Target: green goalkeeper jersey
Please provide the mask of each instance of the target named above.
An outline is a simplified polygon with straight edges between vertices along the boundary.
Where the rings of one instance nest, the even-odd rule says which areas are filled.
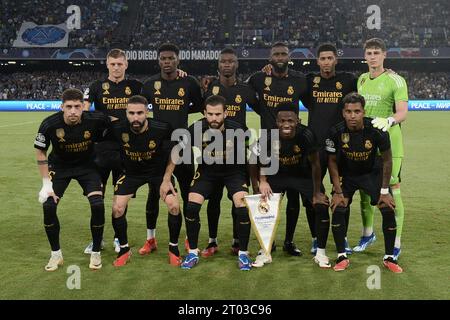
[[[359,77],[357,85],[358,92],[364,97],[366,102],[365,109],[365,115],[372,118],[379,117],[386,118],[392,116],[395,112],[395,103],[401,101],[408,101],[408,93],[406,81],[398,74],[387,72],[386,71],[374,79],[371,79],[369,72],[363,74]],[[403,157],[403,146],[400,125],[395,125],[389,129],[391,139],[392,157]]]

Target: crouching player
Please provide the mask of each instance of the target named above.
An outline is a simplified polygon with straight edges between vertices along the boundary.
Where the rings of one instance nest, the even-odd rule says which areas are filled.
[[[362,190],[370,195],[372,205],[377,205],[382,215],[382,225],[385,243],[385,254],[383,260],[384,266],[394,273],[401,273],[402,269],[394,258],[394,243],[396,234],[395,205],[389,189],[389,184],[392,168],[392,158],[389,134],[373,127],[370,118],[364,118],[365,98],[357,93],[349,93],[343,100],[344,106],[343,113],[344,121],[332,127],[326,142],[326,149],[329,154],[328,166],[334,189],[331,205],[333,213],[332,218],[332,230],[338,252],[338,256],[334,270],[339,271],[345,270],[350,264],[345,251],[345,213],[352,200],[354,193],[358,190]],[[381,152],[381,159],[377,154]]]

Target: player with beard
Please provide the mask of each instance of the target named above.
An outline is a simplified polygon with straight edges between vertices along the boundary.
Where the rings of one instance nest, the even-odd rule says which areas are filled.
[[[171,128],[168,124],[151,118],[147,118],[147,100],[141,96],[134,96],[129,99],[127,110],[127,120],[113,124],[113,135],[120,143],[125,172],[118,180],[116,184],[112,211],[113,215],[113,227],[119,238],[120,246],[120,251],[117,258],[114,262],[114,266],[119,267],[125,265],[131,256],[127,235],[127,223],[123,216],[129,201],[142,185],[147,184],[153,189],[159,189],[164,173],[168,153],[173,145],[170,139]],[[163,198],[168,208],[169,241],[169,261],[170,265],[180,266],[181,260],[178,245],[178,239],[181,227],[181,213],[176,191],[172,190],[170,194]]]
[[[234,49],[230,48],[226,48],[221,51],[218,62],[218,68],[219,78],[213,80],[209,84],[204,95],[205,99],[213,95],[222,95],[226,100],[226,112],[227,119],[236,121],[246,127],[246,109],[247,105],[259,114],[258,103],[255,92],[248,84],[239,82],[236,73],[239,65],[237,55]],[[220,207],[224,185],[218,185],[208,201],[207,210],[209,237],[208,246],[200,253],[204,257],[208,257],[213,255],[218,251],[217,233],[220,214]],[[233,222],[233,235],[232,250],[233,254],[237,255],[239,251],[239,245],[237,229],[236,208],[233,204],[231,212]]]
[[[304,102],[307,97],[307,84],[306,77],[301,73],[290,69],[289,64],[291,61],[288,47],[285,43],[277,42],[272,47],[269,61],[274,71],[269,75],[262,71],[254,74],[247,80],[249,84],[258,94],[261,122],[261,129],[276,129],[276,109],[280,103],[289,103],[298,117],[299,101]],[[291,189],[287,190],[286,225],[286,232],[283,249],[289,254],[295,256],[300,256],[302,253],[293,242],[294,235],[298,219],[300,208],[300,202],[299,193]]]
[[[237,229],[240,247],[238,261],[240,270],[247,271],[251,269],[251,261],[247,250],[251,228],[248,210],[245,205],[244,196],[248,194],[245,159],[237,163],[239,156],[246,156],[246,149],[243,141],[236,136],[241,130],[243,135],[246,128],[239,123],[226,118],[225,109],[226,100],[220,96],[213,95],[205,100],[205,117],[189,127],[189,138],[182,143],[183,150],[190,150],[196,140],[202,142],[202,158],[191,184],[189,195],[189,201],[185,210],[185,221],[189,244],[189,253],[184,259],[181,265],[182,269],[192,269],[198,262],[198,239],[200,228],[200,210],[202,205],[215,189],[215,185],[225,185],[234,202],[238,224]],[[178,158],[172,156],[166,169],[163,183],[160,188],[161,196],[164,199],[169,191],[173,190],[173,186],[170,180]]]

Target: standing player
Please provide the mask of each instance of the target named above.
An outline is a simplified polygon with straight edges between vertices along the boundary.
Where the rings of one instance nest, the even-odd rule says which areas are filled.
[[[308,98],[303,101],[304,105],[308,110],[308,127],[312,130],[316,137],[320,147],[319,152],[322,174],[322,181],[327,171],[327,154],[325,150],[325,141],[328,131],[331,127],[339,122],[343,121],[342,112],[342,100],[345,95],[356,90],[357,79],[350,73],[344,72],[336,72],[336,66],[338,62],[337,55],[337,49],[332,43],[325,43],[320,45],[317,51],[317,64],[320,70],[320,73],[310,73],[307,75],[308,89]],[[310,202],[302,198],[303,203],[312,237],[312,242],[311,253],[315,255],[317,251],[317,243],[314,210]],[[262,70],[270,75],[272,71],[271,65],[267,65]],[[352,251],[348,244],[346,238],[346,252],[350,255]]]
[[[88,111],[92,103],[94,103],[95,110],[103,113],[108,116],[113,120],[125,120],[127,104],[129,97],[141,93],[142,83],[137,80],[126,79],[125,74],[128,64],[125,52],[119,49],[111,49],[107,55],[106,64],[108,71],[108,78],[94,81],[85,92],[85,110]],[[107,183],[110,173],[112,173],[112,183],[114,186],[122,172],[119,154],[120,146],[114,141],[104,141],[96,144],[95,148],[96,152],[96,162],[102,179],[103,189],[103,196],[105,194]],[[115,234],[113,244],[116,252],[120,251],[119,242]],[[85,249],[86,254],[92,253],[92,242]]]
[[[276,129],[276,108],[280,103],[289,102],[298,116],[299,100],[304,101],[307,97],[307,85],[306,78],[303,74],[289,69],[290,57],[288,46],[284,43],[278,42],[273,45],[271,49],[270,62],[273,70],[270,76],[263,72],[258,72],[252,75],[248,80],[249,85],[257,92],[260,105],[261,129]],[[291,189],[287,190],[286,227],[286,234],[283,248],[288,254],[299,257],[302,253],[293,242],[294,234],[299,215],[300,205],[299,193]]]
[[[203,102],[200,86],[197,80],[190,76],[180,77],[177,69],[180,62],[178,55],[180,50],[176,45],[165,43],[158,48],[159,64],[161,71],[144,82],[142,90],[142,94],[149,102],[152,106],[153,114],[154,119],[166,122],[170,125],[172,131],[181,128],[188,128],[188,113],[202,112]],[[143,246],[138,252],[142,255],[150,253],[157,248],[156,233],[156,226],[158,215],[158,210],[159,188],[152,188],[150,191],[150,202],[147,202],[147,239]],[[188,200],[189,185],[192,180],[194,172],[193,158],[190,164],[183,164],[177,167],[174,173],[178,181],[181,191],[182,198],[185,206]],[[179,216],[180,224],[183,219]]]
[[[45,267],[45,271],[54,271],[64,263],[59,240],[60,226],[57,214],[57,207],[63,195],[71,180],[75,179],[83,189],[83,193],[89,200],[91,211],[90,227],[93,240],[93,247],[90,260],[89,269],[100,269],[102,265],[100,251],[105,219],[104,214],[104,203],[102,195],[102,183],[94,163],[94,143],[103,138],[103,133],[108,127],[110,123],[108,118],[100,113],[83,112],[83,93],[76,89],[68,89],[63,92],[61,111],[44,119],[40,127],[34,143],[39,170],[43,181],[43,186],[39,194],[39,201],[43,203],[44,221],[45,230],[52,250],[50,260]],[[51,143],[52,150],[47,160],[47,151]]]
[[[147,100],[141,96],[134,96],[129,99],[127,109],[127,120],[113,124],[113,134],[120,143],[125,172],[118,180],[115,187],[113,206],[113,227],[119,238],[120,250],[114,263],[117,267],[125,265],[130,258],[131,254],[127,237],[127,223],[124,217],[124,213],[130,199],[142,185],[149,184],[152,189],[159,189],[163,176],[168,152],[171,148],[170,135],[171,130],[168,124],[147,117]],[[178,246],[178,239],[181,227],[181,216],[179,202],[174,189],[172,193],[163,198],[168,207],[168,220],[170,241],[169,246],[169,261],[171,265],[179,266],[181,261]]]
[[[382,215],[382,225],[385,242],[385,255],[383,259],[384,266],[395,273],[401,273],[402,269],[394,258],[394,244],[396,233],[396,225],[394,208],[395,204],[393,199],[389,192],[389,183],[392,167],[392,157],[390,145],[389,134],[385,131],[375,128],[370,118],[364,118],[364,109],[365,101],[364,97],[356,93],[350,93],[344,99],[344,107],[343,114],[345,121],[338,124],[330,129],[329,137],[326,143],[326,149],[329,153],[329,170],[333,183],[334,191],[331,207],[333,211],[332,229],[338,253],[338,258],[334,267],[335,272],[345,270],[350,265],[345,250],[345,218],[346,207],[350,206],[355,190],[363,190],[369,195],[372,205],[377,205]],[[377,156],[380,151],[382,160]],[[342,177],[342,184],[339,178]]]
[[[219,58],[218,67],[219,79],[214,80],[209,84],[204,96],[207,98],[212,95],[219,95],[224,97],[226,101],[226,115],[228,119],[238,122],[244,127],[246,126],[246,106],[248,105],[259,114],[258,103],[255,91],[247,84],[238,82],[236,74],[238,67],[238,59],[235,50],[231,48],[226,48],[221,51]],[[209,241],[207,247],[200,253],[204,257],[208,257],[213,255],[218,251],[217,234],[220,211],[220,203],[222,198],[224,185],[216,186],[216,188],[208,202],[207,209],[209,236]],[[236,211],[236,207],[232,205],[233,233],[232,252],[237,255],[239,250],[239,245],[237,229]]]
[[[225,185],[234,202],[238,224],[237,230],[239,241],[239,268],[246,271],[251,269],[251,262],[247,251],[251,227],[248,212],[243,197],[248,194],[246,167],[245,161],[240,164],[235,161],[237,157],[246,155],[246,150],[243,141],[234,136],[240,129],[243,134],[246,128],[239,123],[226,118],[225,109],[226,100],[220,96],[212,95],[205,102],[205,117],[189,127],[191,142],[195,140],[202,141],[202,158],[191,184],[189,195],[189,201],[185,209],[185,219],[189,245],[189,253],[180,265],[184,269],[190,269],[198,263],[198,239],[200,228],[200,210],[203,203],[211,194],[214,190],[215,185]],[[175,168],[174,159],[170,159],[160,190],[162,199],[166,196],[167,192],[173,189],[170,178]],[[191,148],[193,143],[186,143],[185,148]],[[217,146],[216,140],[220,140],[221,145]],[[216,147],[211,146],[212,142]]]
[[[277,111],[277,127],[279,131],[279,141],[273,141],[269,138],[266,144],[268,152],[274,145],[279,147],[270,155],[269,152],[265,153],[270,156],[270,160],[279,162],[279,171],[274,175],[265,175],[261,170],[259,189],[263,197],[267,197],[271,195],[272,191],[278,193],[284,192],[289,188],[295,190],[301,194],[303,198],[310,202],[313,206],[319,248],[314,258],[315,262],[322,268],[330,268],[331,266],[325,252],[330,223],[328,211],[328,200],[322,192],[323,188],[321,181],[321,171],[319,157],[319,147],[312,131],[305,126],[300,124],[295,108],[291,103],[283,103],[278,106]],[[261,267],[266,263],[271,262],[271,257],[264,254],[259,254],[256,260],[254,266]],[[269,163],[268,159],[262,159],[261,163]]]
[[[394,258],[398,260],[401,250],[401,237],[404,215],[404,209],[400,189],[400,174],[403,155],[403,147],[401,127],[400,124],[407,118],[408,104],[408,94],[407,85],[404,78],[392,72],[388,72],[384,67],[384,61],[386,57],[386,47],[384,41],[377,38],[366,40],[364,47],[366,60],[369,68],[369,72],[362,74],[358,80],[358,91],[366,100],[365,112],[367,116],[373,118],[374,127],[389,132],[391,141],[393,162],[392,175],[389,184],[391,188],[396,205],[395,209],[397,225],[397,233],[395,241]],[[354,247],[354,251],[359,252],[363,251],[376,239],[373,229],[373,220],[374,210],[370,203],[369,195],[361,192],[361,208],[363,220],[363,233],[358,246]]]
[[[326,43],[319,46],[317,53],[317,64],[320,69],[320,73],[311,73],[307,75],[308,85],[308,98],[303,103],[308,110],[308,127],[312,130],[316,137],[320,148],[319,152],[322,175],[322,181],[326,174],[328,159],[325,149],[325,141],[329,129],[336,124],[343,121],[342,112],[343,106],[342,101],[346,94],[356,90],[356,79],[351,73],[343,72],[336,72],[337,58],[337,48],[332,44]],[[317,248],[317,243],[314,224],[315,220],[312,207],[308,200],[302,198],[313,239],[312,243],[311,253],[316,254]],[[346,238],[346,252],[351,255],[352,251]]]

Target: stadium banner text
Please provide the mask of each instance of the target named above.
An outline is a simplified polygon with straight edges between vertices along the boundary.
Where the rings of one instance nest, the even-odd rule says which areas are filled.
[[[19,101],[15,101],[5,100],[0,102],[0,111],[56,111],[60,110],[61,102],[57,100],[47,101],[44,100],[40,101],[25,100]],[[408,102],[408,110],[413,111],[450,111],[450,100],[412,100]],[[305,107],[300,103],[299,108],[300,111],[306,111]],[[248,106],[246,111],[252,111]],[[92,105],[90,110],[95,109]],[[151,111],[151,106],[149,108]]]
[[[105,60],[108,49],[68,48],[42,48],[0,48],[0,60],[11,60],[15,59],[20,60],[82,60],[86,61],[99,60]],[[450,58],[450,47],[443,47],[441,48],[391,48],[387,49],[387,54],[388,58],[397,59],[446,59]],[[180,48],[180,60],[204,60],[217,61],[222,48],[198,49],[188,49]],[[270,54],[270,48],[237,48],[236,51],[239,59],[248,60],[267,60]],[[125,50],[128,59],[132,61],[157,61],[157,52],[156,48],[151,48],[146,50]],[[305,59],[315,59],[317,48],[293,48],[290,49],[292,59],[304,60]],[[364,52],[362,48],[342,48],[337,51],[339,59],[364,59]]]

